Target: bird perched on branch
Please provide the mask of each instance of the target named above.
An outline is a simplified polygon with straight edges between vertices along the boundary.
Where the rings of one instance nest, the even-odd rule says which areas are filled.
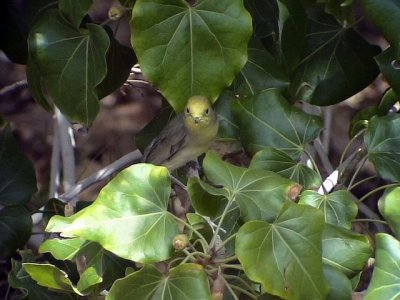
[[[207,151],[218,132],[218,119],[217,115],[212,108],[211,104],[205,96],[190,96],[184,111],[171,120],[161,132],[158,137],[153,140],[149,146],[145,149],[142,161],[167,167],[170,172],[184,165],[188,162],[195,159],[200,155]]]

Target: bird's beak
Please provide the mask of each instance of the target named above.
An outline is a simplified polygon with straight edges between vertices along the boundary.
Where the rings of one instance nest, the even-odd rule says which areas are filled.
[[[199,124],[200,122],[200,118],[199,117],[195,117],[194,120],[195,124]]]

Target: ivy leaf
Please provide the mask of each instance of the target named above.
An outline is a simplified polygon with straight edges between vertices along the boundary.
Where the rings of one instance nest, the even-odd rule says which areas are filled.
[[[284,203],[289,201],[297,196],[300,191],[299,185],[272,172],[260,170],[244,168],[232,165],[223,161],[213,152],[209,151],[206,155],[203,162],[204,172],[209,181],[221,188],[216,188],[200,180],[197,181],[203,189],[209,194],[216,196],[221,196],[225,198],[220,204],[219,209],[219,213],[229,203],[228,201],[236,202],[240,209],[241,217],[244,221],[255,220],[266,220],[271,221],[275,219]],[[218,200],[218,198],[214,197],[204,204],[200,204],[199,200],[206,197],[195,197],[191,199],[195,208],[211,204],[210,202]]]
[[[400,179],[400,116],[396,114],[379,117],[374,117],[370,120],[365,134],[364,139],[368,152],[368,159],[371,161],[378,172],[383,178],[394,181],[399,181]]]
[[[398,62],[400,52],[400,48],[398,51],[393,47],[389,47],[384,51],[380,54],[375,57],[375,59],[383,75],[393,89],[395,91],[396,95],[400,95],[400,69],[396,65],[399,61]],[[391,15],[390,19],[393,17]],[[400,40],[398,42],[400,45]]]
[[[169,258],[172,254],[172,240],[179,230],[177,221],[167,210],[169,197],[171,190],[168,170],[164,167],[158,167],[148,164],[135,164],[121,172],[103,188],[95,202],[88,207],[78,212],[76,216],[67,217],[55,216],[51,218],[46,230],[52,232],[59,232],[66,237],[78,237],[99,243],[104,248],[123,258],[143,263],[161,261]],[[158,247],[153,247],[156,242]]]
[[[348,279],[346,275],[334,268],[328,265],[324,265],[324,273],[325,277],[328,282],[330,288],[329,293],[326,299],[329,300],[338,300],[336,299],[345,300],[352,300],[352,296],[353,290],[350,280]]]
[[[383,215],[385,219],[397,238],[400,238],[400,207],[399,203],[400,199],[400,187],[394,187],[396,188],[387,189],[381,198],[379,199],[378,204],[379,212]]]
[[[304,189],[316,189],[320,186],[321,182],[320,176],[315,171],[300,163],[295,161],[288,155],[284,152],[274,148],[268,147],[256,153],[253,157],[250,164],[250,168],[261,169],[272,171],[278,174],[283,177],[290,179],[302,185]]]
[[[242,265],[247,276],[252,280],[262,284],[266,292],[276,295],[285,299],[324,299],[328,292],[328,287],[323,274],[321,254],[321,236],[324,225],[322,213],[311,207],[289,203],[284,206],[276,219],[272,224],[264,221],[251,221],[244,224],[240,229],[236,237],[236,253]]]
[[[210,300],[212,299],[207,276],[202,266],[195,264],[182,264],[170,270],[168,274],[164,275],[157,270],[153,265],[145,265],[141,270],[132,273],[121,279],[115,281],[105,300],[122,300],[135,299],[139,300],[152,299],[168,300],[179,299],[185,300],[198,299]]]
[[[32,64],[39,69],[32,76],[41,76],[33,80],[37,82],[43,81],[46,86],[56,105],[69,119],[83,123],[87,125],[91,123],[98,113],[99,107],[96,87],[102,82],[107,72],[106,63],[106,54],[110,43],[107,33],[101,26],[93,24],[86,24],[86,28],[78,30],[59,15],[58,11],[51,10],[41,15],[32,28],[28,39],[29,49],[29,58],[28,65]]]
[[[374,60],[374,56],[380,52],[379,47],[370,45],[357,33],[353,29],[344,27],[337,23],[334,18],[324,13],[321,6],[314,6],[308,12],[309,21],[308,24],[303,58],[296,69],[293,74],[289,91],[291,96],[295,100],[301,100],[317,105],[329,105],[341,102],[363,89],[373,81],[378,74],[379,70]]]
[[[372,249],[366,236],[353,232],[348,229],[327,224],[323,232],[322,245],[323,260],[324,264],[328,265],[334,268],[350,277],[355,275],[362,270],[370,257],[372,253]]]
[[[400,292],[400,267],[399,269],[400,261],[400,242],[390,235],[383,233],[378,233],[376,236],[376,243],[375,266],[372,277],[372,278],[364,298],[366,300],[396,299]]]
[[[218,115],[219,124],[218,139],[237,140],[239,135],[238,130],[239,129],[238,125],[231,108],[235,97],[232,91],[226,89],[215,104],[214,109]]]
[[[5,256],[11,255],[19,248],[23,248],[25,244],[29,239],[31,234],[32,224],[32,219],[29,211],[25,207],[21,206],[9,206],[1,209],[0,212],[0,253]]]
[[[247,61],[247,44],[252,33],[251,17],[244,7],[242,0],[221,0],[217,2],[210,0],[197,0],[192,6],[189,2],[182,0],[137,0],[133,9],[131,25],[132,31],[132,44],[138,57],[143,73],[152,83],[158,87],[177,112],[182,111],[188,98],[192,95],[197,94],[205,95],[214,102],[224,89],[230,85],[238,72]]]
[[[78,290],[73,284],[66,273],[55,266],[50,264],[24,263],[23,262],[23,267],[33,280],[35,280],[39,285],[47,287],[60,292],[73,292],[79,295],[82,295]]]
[[[82,0],[78,1],[72,0],[60,0],[59,3],[59,9],[60,11],[66,19],[68,19],[75,28],[78,29],[84,16],[86,15],[89,9],[93,2],[93,0]]]
[[[37,189],[36,184],[36,178],[35,171],[30,160],[20,151],[16,142],[12,134],[10,126],[6,126],[0,133],[0,204],[8,206],[9,205],[22,205],[28,202]]]
[[[317,208],[323,212],[325,219],[326,223],[349,229],[351,229],[352,222],[355,218],[357,214],[358,210],[358,206],[354,201],[352,195],[348,191],[344,190],[338,190],[326,195],[322,195],[314,191],[305,191],[301,194],[299,204],[306,204]]]
[[[309,115],[297,108],[290,105],[277,89],[269,89],[251,97],[234,102],[233,108],[239,123],[240,137],[243,144],[248,151],[253,154],[266,147],[272,147],[277,148],[285,152],[294,157],[298,157],[304,150],[308,143],[317,137],[322,128],[322,123],[320,117]]]

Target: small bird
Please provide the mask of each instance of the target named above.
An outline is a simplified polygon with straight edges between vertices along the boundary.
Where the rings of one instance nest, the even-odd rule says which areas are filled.
[[[170,172],[184,165],[188,162],[195,159],[200,155],[207,151],[217,134],[219,125],[217,115],[212,108],[211,104],[207,98],[203,96],[196,95],[189,98],[184,111],[171,120],[155,139],[151,142],[149,146],[145,149],[142,161],[167,167]]]

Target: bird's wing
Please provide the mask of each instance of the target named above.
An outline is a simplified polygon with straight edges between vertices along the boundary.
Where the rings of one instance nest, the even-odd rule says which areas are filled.
[[[170,122],[161,132],[158,137],[153,140],[149,146],[145,149],[143,159],[142,161],[152,163],[157,165],[161,165],[172,158],[179,150],[185,146],[187,140],[186,137],[187,133],[184,125],[182,115],[179,115]]]

